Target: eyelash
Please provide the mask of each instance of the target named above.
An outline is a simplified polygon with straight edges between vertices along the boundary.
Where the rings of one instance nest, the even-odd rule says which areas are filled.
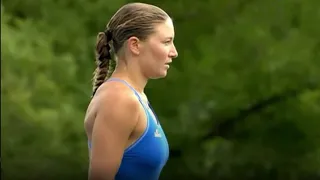
[[[170,44],[172,42],[170,41],[165,41],[164,43],[166,44]]]

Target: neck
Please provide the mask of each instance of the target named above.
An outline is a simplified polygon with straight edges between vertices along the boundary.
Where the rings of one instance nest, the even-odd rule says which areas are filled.
[[[145,87],[147,83],[148,79],[144,76],[143,75],[138,68],[130,67],[129,69],[129,64],[119,63],[116,68],[111,77],[115,78],[119,78],[124,80],[128,82],[133,88],[143,95]],[[117,61],[120,62],[122,61]]]

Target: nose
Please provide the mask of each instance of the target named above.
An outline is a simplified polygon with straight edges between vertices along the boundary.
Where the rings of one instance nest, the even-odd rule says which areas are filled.
[[[171,50],[169,54],[170,58],[177,58],[178,57],[178,53],[176,47],[173,45]]]

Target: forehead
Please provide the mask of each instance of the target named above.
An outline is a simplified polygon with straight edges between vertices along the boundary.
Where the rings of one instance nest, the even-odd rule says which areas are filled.
[[[155,25],[155,32],[154,36],[156,36],[160,38],[171,38],[169,37],[173,38],[174,36],[174,26],[171,18],[168,18],[165,22]]]

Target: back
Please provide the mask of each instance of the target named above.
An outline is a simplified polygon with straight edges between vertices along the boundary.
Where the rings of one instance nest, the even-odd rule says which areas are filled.
[[[169,154],[169,149],[166,137],[154,113],[147,103],[145,103],[135,89],[130,86],[127,82],[117,79],[111,79],[108,81],[118,81],[111,84],[115,87],[121,87],[116,91],[122,93],[122,96],[125,96],[130,99],[130,98],[134,97],[138,107],[134,107],[138,113],[137,121],[134,120],[134,116],[133,115],[131,121],[135,122],[132,131],[127,138],[125,146],[122,150],[122,157],[118,156],[119,160],[118,168],[115,176],[115,180],[158,180],[160,173],[168,158]],[[88,109],[86,121],[86,129],[89,141],[90,152],[92,151],[91,147],[93,130],[95,125],[95,105],[96,105],[95,101],[99,101],[98,95],[97,98],[93,100]],[[115,89],[110,88],[106,85],[102,91],[114,91]],[[114,154],[107,154],[107,151],[102,157],[108,159]],[[110,143],[107,138],[104,143]],[[124,106],[120,111],[124,112]],[[105,117],[105,121],[108,121],[108,117]],[[107,131],[106,127],[103,131]]]

